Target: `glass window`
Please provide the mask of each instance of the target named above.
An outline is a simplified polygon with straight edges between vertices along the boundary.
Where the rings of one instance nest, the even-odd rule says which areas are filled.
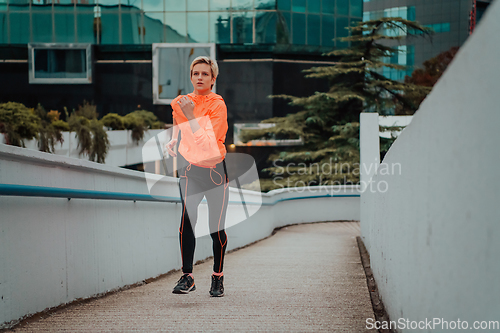
[[[141,0],[121,0],[121,5],[124,6],[130,7],[134,7],[138,9],[142,8],[141,7]]]
[[[275,41],[279,44],[290,44],[291,40],[291,16],[289,12],[278,12],[278,20],[276,28],[276,37],[277,41]]]
[[[210,4],[210,10],[213,11],[225,10],[229,10],[230,6],[230,0],[210,0],[209,6]],[[179,0],[175,0],[177,1]]]
[[[318,15],[308,15],[307,20],[307,44],[310,45],[320,45],[320,16]]]
[[[347,28],[349,23],[348,18],[340,17],[339,16],[336,20],[336,26],[337,38],[342,37],[347,37],[349,34],[348,30],[345,28]],[[349,42],[341,41],[339,38],[337,41],[337,48],[343,48],[348,47]]]
[[[0,43],[5,44],[9,43],[8,42],[8,40],[7,31],[8,31],[7,26],[7,13],[5,12],[0,12]]]
[[[56,49],[52,50],[48,49],[34,49],[34,78],[86,78],[86,54],[85,50],[64,50]]]
[[[96,3],[103,6],[114,6],[118,7],[120,3],[120,0],[96,0]],[[123,0],[121,1],[126,3],[126,0]]]
[[[322,13],[330,14],[334,14],[335,12],[335,1],[333,0],[322,0]]]
[[[321,4],[320,0],[307,0],[307,11],[310,13],[320,13],[321,11]]]
[[[291,0],[277,0],[278,2],[278,6],[277,4],[278,10],[282,10],[289,11],[291,10]]]
[[[334,37],[335,39],[335,25],[334,16],[327,15],[323,15],[322,18],[322,45],[325,46],[334,46],[335,44]]]
[[[165,37],[164,12],[145,12],[144,15],[144,43],[148,44],[157,43],[161,43],[165,42]]]
[[[208,11],[208,0],[187,0],[187,10],[190,11]]]
[[[255,8],[259,10],[266,10],[276,9],[276,0],[254,0],[255,2]]]
[[[30,42],[30,24],[29,26],[30,18],[29,14],[26,10],[26,12],[11,12],[9,17],[10,25],[10,42],[13,44],[25,44]],[[49,42],[53,41],[50,38]],[[46,12],[42,14],[47,15]],[[35,13],[32,14],[35,15]]]
[[[208,13],[206,12],[204,13],[188,13],[187,17],[188,29],[188,34],[190,38],[191,38],[196,42],[201,43],[205,43],[209,41],[209,32],[208,34],[209,24]]]
[[[164,9],[164,1],[162,0],[145,0],[147,1],[142,1],[143,11],[148,12],[146,11],[155,12],[163,11]],[[201,3],[204,1],[198,1]],[[208,0],[204,0],[206,1]]]
[[[302,14],[294,13],[292,17],[292,22],[293,28],[292,32],[293,40],[293,44],[302,45],[304,45],[306,41],[305,35],[306,29],[306,23],[305,14]]]
[[[253,9],[253,0],[232,0],[232,8],[235,10],[248,10]],[[198,0],[194,0],[196,1]]]
[[[165,11],[186,11],[186,3],[185,1],[173,0],[164,0],[165,4]]]
[[[416,20],[416,16],[415,7],[413,6],[409,7],[408,8],[407,10],[408,10],[407,14],[408,20],[414,21]]]
[[[306,9],[306,0],[292,0],[292,11],[296,12],[305,13]]]
[[[97,33],[98,32],[94,33],[94,12],[77,12],[77,33],[78,43],[97,43]]]
[[[51,12],[32,12],[33,28],[33,41],[41,43],[52,43],[53,41],[52,36],[53,38],[52,29],[52,16]],[[29,19],[23,24],[27,24],[29,29],[29,23],[28,25]]]
[[[56,42],[61,43],[71,43],[75,42],[75,26],[74,11],[71,6],[65,13],[62,9],[64,8],[58,8],[58,11],[54,13],[55,25],[55,32]]]
[[[353,16],[358,17],[362,17],[363,13],[363,4],[362,0],[351,0],[350,3],[351,7],[350,8],[350,15]]]
[[[210,42],[216,43],[227,44],[231,42],[230,37],[230,12],[210,12]]]
[[[61,44],[54,48],[48,48],[44,46],[39,47],[35,44],[28,44],[29,53],[29,83],[35,83],[70,84],[91,83],[91,71],[89,63],[90,53],[90,45],[77,47],[65,46]]]
[[[186,13],[168,13],[168,11],[165,15],[166,33],[166,41],[170,43],[175,42],[186,42],[187,29],[186,20]]]
[[[253,27],[253,15],[250,13],[233,13],[233,17],[232,21],[233,27],[233,38],[232,42],[241,44],[242,43],[252,43],[253,39],[252,33]]]
[[[276,43],[277,33],[277,12],[257,12],[256,16],[255,31],[256,39],[256,43],[272,43],[272,44]]]
[[[337,15],[341,15],[348,16],[349,14],[349,1],[345,0],[338,0],[336,1],[337,7]]]
[[[99,39],[101,44],[120,44],[119,31],[119,13],[116,11],[117,7],[101,7],[100,28],[100,35]]]
[[[140,12],[137,8],[129,7],[122,7],[122,11],[120,12],[121,18],[121,32],[122,44],[140,44],[139,26],[141,25],[141,19]]]

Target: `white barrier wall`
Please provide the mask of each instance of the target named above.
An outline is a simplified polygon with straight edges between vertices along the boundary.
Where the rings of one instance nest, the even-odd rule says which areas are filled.
[[[119,130],[107,131],[110,146],[105,161],[105,165],[116,166],[123,166],[132,165],[145,162],[152,162],[150,161],[144,161],[142,154],[142,148],[145,142],[161,133],[167,135],[165,129],[158,129],[154,130],[149,130],[144,132],[144,139],[137,143],[131,137],[131,130]],[[78,159],[89,160],[88,156],[79,154],[79,144],[75,132],[62,132],[63,136],[63,143],[56,143],[54,155],[57,155],[70,157]],[[25,148],[38,151],[38,142],[34,140],[25,141]],[[0,133],[0,144],[5,143],[4,134]]]
[[[500,45],[494,36],[500,28],[500,1],[492,3],[476,30],[461,49],[454,60],[415,115],[410,125],[403,131],[384,159],[383,164],[401,163],[401,174],[374,175],[372,179],[375,183],[388,182],[388,191],[375,193],[366,192],[361,195],[361,232],[369,251],[375,279],[391,320],[423,321],[437,319],[432,331],[448,331],[460,321],[470,329],[477,329],[477,325],[497,325],[500,320],[499,284],[500,221],[498,209],[500,201],[500,130],[500,98],[498,81],[500,77]],[[419,331],[431,331],[428,326],[419,329],[398,326],[400,332]],[[480,321],[497,321],[492,323]]]
[[[21,317],[81,298],[87,298],[142,281],[181,267],[178,236],[181,207],[180,203],[111,200],[76,199],[40,197],[0,196],[0,328]],[[329,187],[280,190],[261,195],[259,192],[243,191],[250,211],[255,203],[262,202],[262,207],[248,219],[227,229],[229,250],[243,246],[270,235],[274,228],[292,223],[340,220],[359,220],[359,193],[357,187]],[[148,195],[144,173],[46,153],[0,144],[0,184],[10,184]],[[177,179],[164,177],[155,184],[156,191],[168,197],[179,198]],[[206,236],[197,240],[195,261],[212,256],[211,238]],[[233,219],[242,214],[241,204],[235,204],[240,196],[236,189],[230,188],[228,219]],[[201,214],[207,208],[202,205]],[[200,213],[200,224],[203,218]]]

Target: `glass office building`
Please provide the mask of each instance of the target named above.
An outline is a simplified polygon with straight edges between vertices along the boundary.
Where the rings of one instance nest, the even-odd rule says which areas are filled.
[[[383,17],[400,17],[417,22],[434,30],[434,34],[431,39],[415,38],[405,38],[398,42],[388,42],[388,45],[396,47],[400,50],[399,54],[384,60],[389,63],[409,66],[407,70],[400,70],[385,68],[383,74],[392,79],[403,80],[406,75],[410,75],[416,67],[422,68],[425,61],[455,46],[460,47],[465,41],[469,35],[469,30],[473,0],[436,0],[432,1],[412,0],[399,0],[396,7],[393,0],[364,0],[364,11],[363,16],[364,20],[368,20]],[[475,1],[478,22],[491,1],[487,0]]]
[[[361,20],[363,15],[363,0],[152,0],[0,0],[0,44],[60,43],[124,44],[181,43],[256,44],[290,44],[333,47],[343,47],[347,45],[332,39],[347,36],[346,27]]]
[[[253,122],[298,111],[297,107],[288,106],[288,101],[268,98],[268,96],[282,94],[305,96],[329,89],[326,80],[305,79],[302,70],[321,64],[332,63],[336,58],[322,56],[325,52],[350,46],[336,38],[348,36],[348,27],[363,19],[363,0],[0,0],[0,102],[15,101],[34,108],[39,102],[48,110],[71,110],[84,100],[93,101],[101,115],[112,112],[123,115],[139,108],[153,111],[162,121],[171,122],[170,105],[153,104],[152,43],[214,43],[220,72],[215,90],[226,100],[230,125],[227,142],[231,142],[232,122]],[[57,52],[46,48],[57,47]],[[50,77],[51,71],[57,74]]]

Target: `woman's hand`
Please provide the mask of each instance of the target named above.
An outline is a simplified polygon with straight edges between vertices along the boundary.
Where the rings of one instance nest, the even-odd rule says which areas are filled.
[[[187,119],[190,120],[194,119],[194,109],[195,105],[193,101],[188,97],[184,96],[177,101],[177,102]]]
[[[174,152],[174,148],[177,144],[178,140],[177,139],[173,139],[165,145],[165,147],[168,152],[170,156],[176,157],[177,154]]]

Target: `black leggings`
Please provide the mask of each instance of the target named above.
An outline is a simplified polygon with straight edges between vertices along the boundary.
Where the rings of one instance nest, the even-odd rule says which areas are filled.
[[[227,245],[227,235],[225,231],[225,221],[229,195],[227,174],[225,166],[225,160],[212,168],[208,168],[200,167],[190,164],[180,172],[180,180],[179,184],[182,203],[182,213],[179,231],[180,247],[182,259],[182,269],[183,273],[192,273],[195,247],[195,237],[194,232],[197,221],[197,213],[198,207],[203,198],[206,197],[208,206],[210,234],[213,240],[214,272],[219,273],[223,271],[223,266],[224,256]]]

